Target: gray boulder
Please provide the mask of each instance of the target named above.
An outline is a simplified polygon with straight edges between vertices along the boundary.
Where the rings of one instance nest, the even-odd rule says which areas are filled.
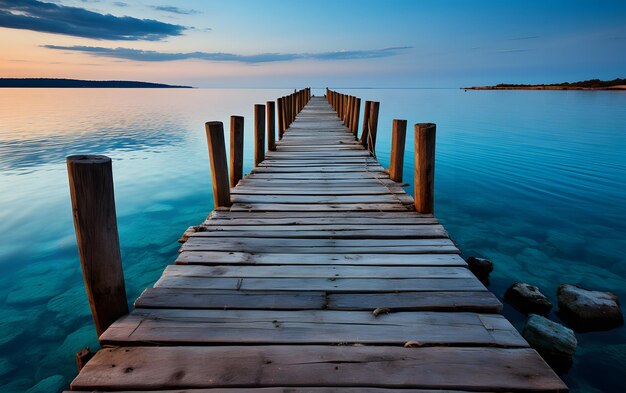
[[[625,324],[618,297],[614,294],[609,292],[593,291],[587,290],[573,285],[563,284],[557,288],[557,294],[559,309],[558,314],[567,324],[571,326],[577,331],[607,330]]]
[[[577,340],[573,331],[567,327],[536,314],[530,314],[522,333],[523,337],[527,340],[532,347],[537,350],[548,363],[557,371],[565,371],[571,366],[573,357],[577,346]]]
[[[521,312],[527,314],[532,313],[546,316],[552,308],[552,304],[543,293],[541,293],[538,287],[525,283],[515,283],[507,289],[503,298]]]

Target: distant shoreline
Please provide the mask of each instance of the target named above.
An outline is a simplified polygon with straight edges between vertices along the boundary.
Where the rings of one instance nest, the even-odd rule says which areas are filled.
[[[523,86],[516,87],[486,86],[482,86],[466,87],[461,89],[468,90],[626,90],[626,85],[620,85],[608,87],[567,87],[556,85],[547,85],[543,86]]]
[[[190,86],[182,86],[157,83],[134,81],[118,81],[114,80],[100,81],[69,79],[45,78],[0,78],[0,88],[194,88]]]
[[[468,90],[626,90],[626,79],[615,78],[614,80],[606,81],[595,79],[570,83],[570,82],[551,84],[499,84],[492,86],[480,86],[466,87],[461,89]]]

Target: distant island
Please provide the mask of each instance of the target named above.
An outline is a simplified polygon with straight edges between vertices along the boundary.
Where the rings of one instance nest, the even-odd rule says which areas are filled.
[[[81,80],[71,79],[43,78],[0,78],[0,88],[193,88],[189,86],[181,86],[156,83],[133,81],[114,81],[116,80],[104,81]]]
[[[617,78],[610,81],[604,81],[597,79],[575,82],[571,83],[567,82],[556,84],[539,84],[535,85],[527,84],[498,84],[494,86],[483,86],[467,87],[462,89],[469,90],[626,90],[626,79]]]

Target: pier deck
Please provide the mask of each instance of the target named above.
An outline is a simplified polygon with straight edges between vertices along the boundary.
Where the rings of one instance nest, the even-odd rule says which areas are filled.
[[[500,313],[501,304],[468,269],[457,248],[434,216],[416,213],[411,199],[352,135],[323,97],[313,97],[263,162],[231,190],[232,207],[216,209],[200,227],[185,233],[177,264],[168,266],[159,280],[136,300],[134,310],[111,325],[100,337],[103,347],[85,366],[71,385],[73,391],[255,392],[370,393],[378,392],[525,391],[558,392],[568,388]]]

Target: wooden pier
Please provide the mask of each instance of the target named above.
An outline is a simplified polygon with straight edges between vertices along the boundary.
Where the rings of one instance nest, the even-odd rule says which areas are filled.
[[[404,192],[401,183],[406,121],[393,121],[392,169],[385,170],[370,153],[375,151],[378,103],[368,102],[364,105],[362,136],[358,138],[360,99],[328,90],[325,97],[312,97],[308,88],[269,105],[255,108],[255,169],[242,179],[243,118],[231,120],[230,177],[228,170],[222,123],[207,123],[216,207],[206,221],[184,232],[180,254],[174,265],[169,265],[154,286],[144,291],[129,314],[117,299],[108,300],[119,317],[113,322],[97,322],[102,348],[84,366],[70,386],[73,391],[237,393],[252,392],[266,393],[483,392],[564,392],[568,388],[500,313],[502,305],[468,269],[457,248],[432,213],[432,202],[435,127],[431,124],[416,124],[416,200]],[[80,192],[72,192],[82,265],[94,269],[84,258],[89,239],[82,235]],[[107,285],[85,278],[89,293],[101,293],[97,287],[120,289],[118,273],[107,276]],[[101,310],[97,297],[89,295],[93,310]],[[278,116],[278,138],[274,141],[274,111]],[[101,263],[120,263],[116,255]],[[264,140],[266,135],[269,149],[266,153]],[[111,313],[99,312],[110,319]]]

